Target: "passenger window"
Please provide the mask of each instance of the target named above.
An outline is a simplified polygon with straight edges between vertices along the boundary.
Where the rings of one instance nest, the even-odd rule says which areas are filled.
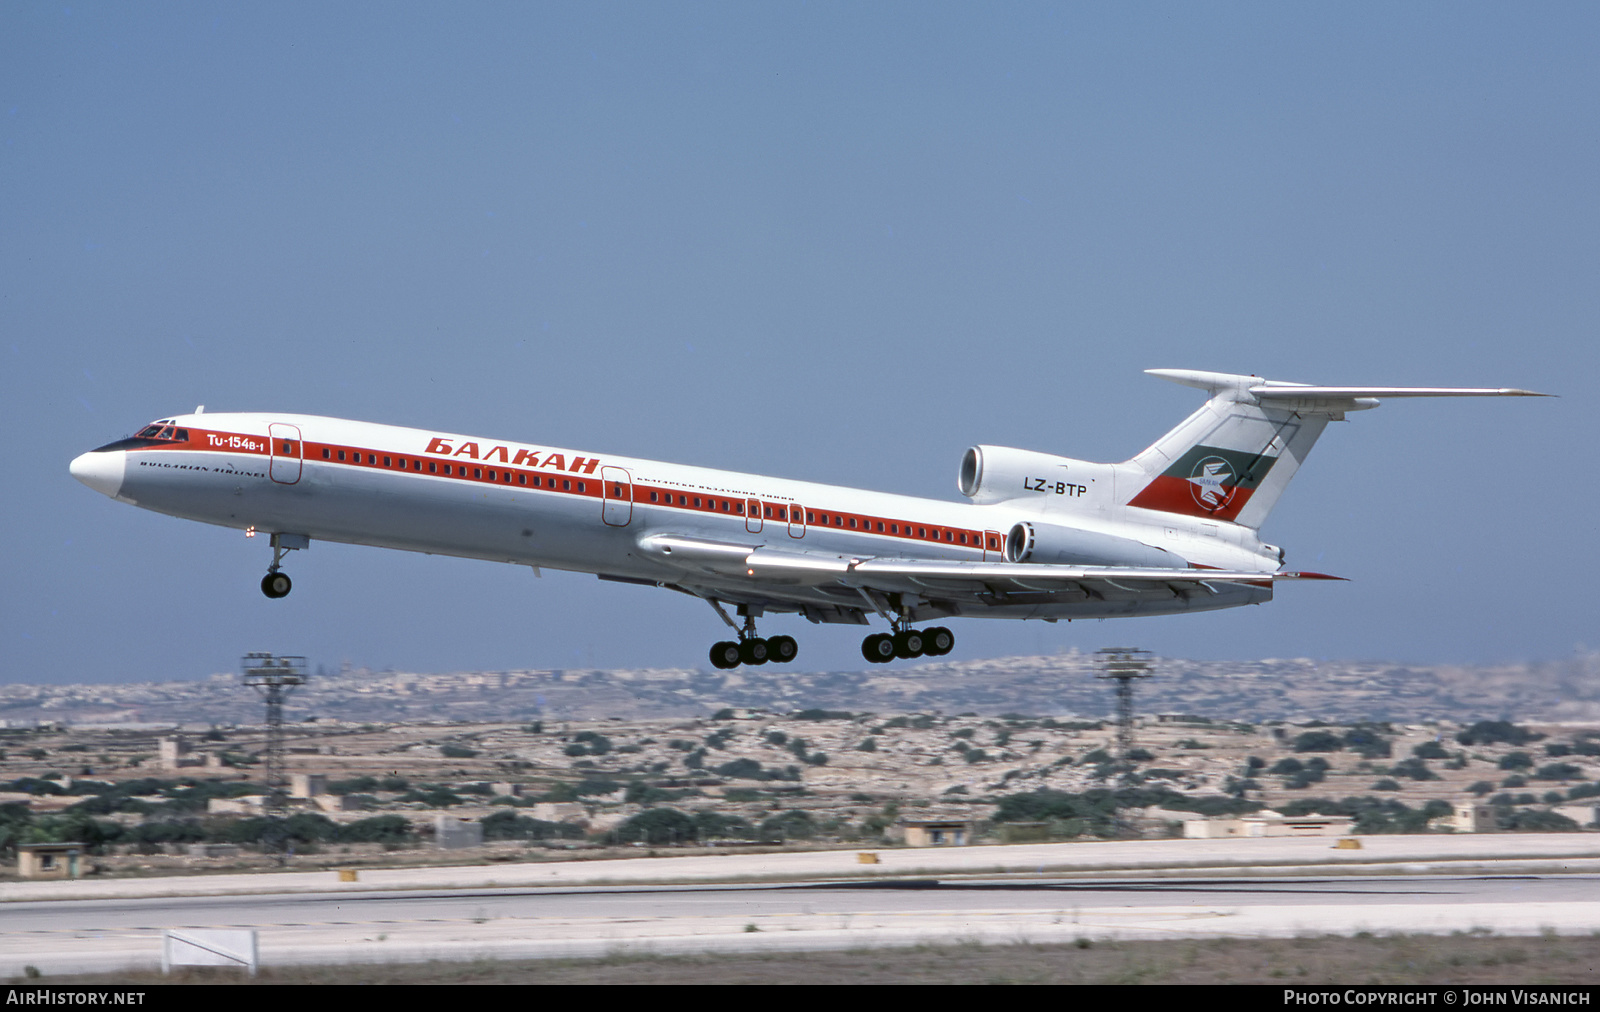
[[[390,457],[385,456],[383,459],[383,466],[388,467],[392,466]],[[285,444],[285,452],[288,452],[288,444]]]
[[[807,524],[815,524],[814,514],[808,510],[805,515]]]
[[[346,460],[346,451],[340,449],[337,453],[338,460],[342,462]]]
[[[323,459],[330,459],[331,455],[331,451],[327,448],[323,448],[321,452]]]
[[[523,485],[527,485],[527,477],[523,474],[518,474],[518,484]]]
[[[429,473],[437,473],[437,463],[430,461],[428,465]]]
[[[577,491],[580,493],[584,493],[586,490],[586,486],[584,482],[577,482]]]
[[[570,480],[562,480],[562,489],[569,491],[571,490],[571,484]]]

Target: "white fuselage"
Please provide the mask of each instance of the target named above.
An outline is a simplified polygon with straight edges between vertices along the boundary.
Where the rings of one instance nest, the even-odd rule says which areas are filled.
[[[178,517],[247,530],[597,574],[605,577],[670,586],[726,601],[749,600],[792,610],[863,606],[848,587],[773,584],[735,574],[688,573],[672,559],[647,549],[646,539],[660,534],[830,558],[1000,561],[1007,531],[1022,521],[1063,526],[1158,550],[1190,566],[1271,573],[1277,564],[1248,527],[1151,513],[1115,504],[1063,514],[1049,495],[981,505],[940,501],[582,451],[314,416],[253,413],[178,415],[161,421],[163,438],[127,439],[75,460],[73,474],[121,501]],[[1230,585],[1202,595],[1008,593],[979,607],[944,602],[928,613],[1015,618],[1068,618],[1204,610],[1270,600],[1271,586]]]

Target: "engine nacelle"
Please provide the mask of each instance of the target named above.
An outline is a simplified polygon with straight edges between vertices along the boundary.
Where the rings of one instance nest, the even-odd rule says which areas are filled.
[[[964,452],[958,475],[958,490],[980,505],[1025,498],[1046,508],[1072,510],[1101,509],[1111,505],[1114,496],[1113,465],[1090,462],[1044,453],[999,446],[977,445]]]
[[[1067,527],[1025,521],[1015,524],[1007,534],[1004,549],[1005,560],[1014,563],[1043,563],[1073,565],[1100,565],[1161,568],[1182,568],[1188,565],[1186,560],[1168,551],[1125,538]]]

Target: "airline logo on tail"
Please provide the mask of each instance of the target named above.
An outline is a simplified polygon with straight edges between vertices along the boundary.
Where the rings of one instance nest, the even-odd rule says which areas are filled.
[[[1276,461],[1277,457],[1208,446],[1194,446],[1130,501],[1131,506],[1180,514],[1233,521]]]
[[[1190,491],[1202,509],[1215,511],[1226,507],[1237,489],[1237,485],[1229,483],[1234,479],[1234,468],[1223,458],[1212,456],[1199,461],[1188,479],[1192,486]]]

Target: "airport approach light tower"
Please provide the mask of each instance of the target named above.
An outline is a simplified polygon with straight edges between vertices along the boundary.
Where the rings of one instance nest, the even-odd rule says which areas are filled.
[[[1138,680],[1153,677],[1148,670],[1152,663],[1149,651],[1125,647],[1108,647],[1097,651],[1096,661],[1099,668],[1098,679],[1116,681],[1118,757],[1126,761],[1133,749],[1133,683]]]
[[[253,652],[245,655],[242,661],[243,681],[256,689],[266,701],[267,744],[266,751],[266,798],[263,813],[270,817],[282,817],[287,808],[288,783],[285,768],[282,706],[287,694],[307,681],[307,663],[303,656],[275,656],[269,653]]]

